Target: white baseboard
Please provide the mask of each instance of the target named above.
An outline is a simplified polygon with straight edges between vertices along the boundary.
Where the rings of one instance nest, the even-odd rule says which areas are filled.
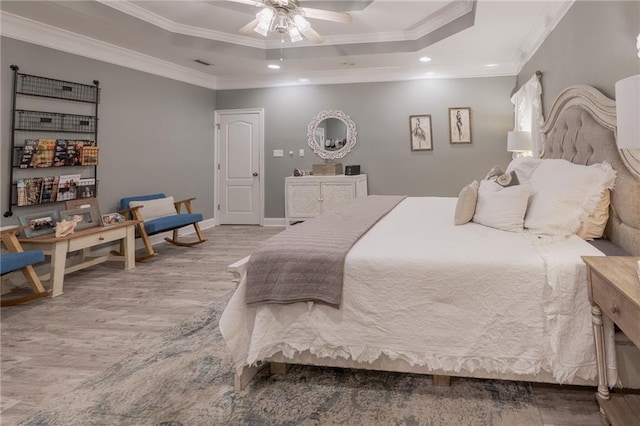
[[[263,222],[263,226],[266,227],[282,227],[286,226],[286,223],[285,218],[264,218]]]

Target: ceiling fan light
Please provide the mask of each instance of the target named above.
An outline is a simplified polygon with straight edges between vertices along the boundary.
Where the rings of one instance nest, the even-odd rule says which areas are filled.
[[[266,37],[268,33],[269,29],[269,22],[259,22],[259,24],[255,27],[254,31],[259,34]]]
[[[275,14],[274,10],[270,8],[265,8],[256,14],[256,18],[259,22],[260,24],[264,24],[269,25]]]
[[[310,29],[310,24],[303,16],[299,15],[295,15],[293,19],[296,26],[299,31],[304,32]]]
[[[292,42],[302,41],[304,39],[303,38],[297,28],[293,27],[289,29],[289,33],[291,41]]]

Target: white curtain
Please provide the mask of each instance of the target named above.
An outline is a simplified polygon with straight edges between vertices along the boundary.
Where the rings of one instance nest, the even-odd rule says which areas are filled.
[[[542,87],[539,74],[535,74],[512,96],[511,101],[514,105],[514,119],[515,125],[514,130],[519,131],[531,131],[532,149],[533,157],[539,158],[543,147],[540,129],[544,122],[542,111]]]

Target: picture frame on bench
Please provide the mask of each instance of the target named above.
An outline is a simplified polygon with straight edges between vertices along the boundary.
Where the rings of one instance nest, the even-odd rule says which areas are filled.
[[[56,224],[60,219],[59,213],[55,210],[20,216],[18,218],[20,225],[25,227],[23,231],[26,238],[31,238],[55,233]]]
[[[66,210],[61,213],[61,220],[74,221],[77,223],[75,230],[79,230],[101,226],[101,218],[99,213],[96,209],[92,207],[86,208],[81,208]]]

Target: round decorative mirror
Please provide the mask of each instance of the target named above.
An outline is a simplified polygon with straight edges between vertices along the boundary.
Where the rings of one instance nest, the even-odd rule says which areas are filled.
[[[308,124],[308,144],[315,153],[322,158],[330,160],[342,158],[356,145],[356,135],[357,135],[355,123],[345,114],[341,111],[330,110],[321,112]]]

